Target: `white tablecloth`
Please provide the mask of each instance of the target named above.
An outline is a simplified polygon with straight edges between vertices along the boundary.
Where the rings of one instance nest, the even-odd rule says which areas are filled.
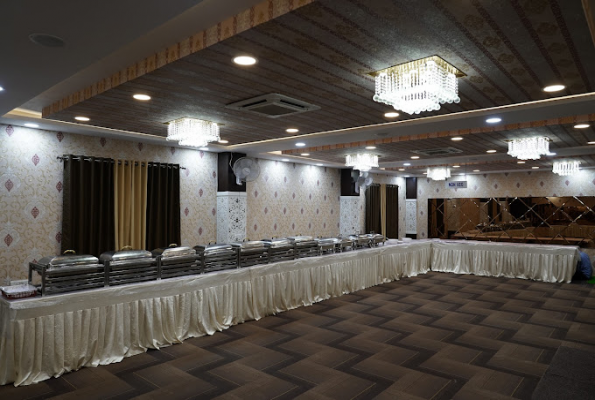
[[[432,270],[437,271],[488,276],[531,279],[547,282],[570,282],[576,270],[576,265],[580,258],[579,248],[575,246],[562,246],[469,241],[434,241],[432,247]]]
[[[432,243],[427,240],[325,256],[302,259],[209,274],[51,296],[13,301],[0,300],[0,384],[26,385],[84,367],[118,362],[127,357],[144,352],[149,348],[157,348],[180,342],[187,338],[211,334],[247,320],[255,319],[404,277],[425,273],[429,270]]]

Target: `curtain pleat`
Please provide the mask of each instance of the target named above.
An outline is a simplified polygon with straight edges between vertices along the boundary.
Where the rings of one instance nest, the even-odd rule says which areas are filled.
[[[365,228],[366,232],[380,232],[381,226],[381,214],[380,209],[381,205],[380,200],[380,186],[376,184],[372,184],[366,191],[366,211]]]
[[[380,202],[381,224],[381,228],[380,233],[384,236],[386,236],[386,224],[387,206],[386,191],[387,187],[386,184],[381,184],[380,187]]]
[[[180,223],[180,188],[179,165],[173,164],[149,163],[147,190],[146,229],[146,248],[150,250],[165,247],[172,243],[181,244]]]
[[[115,211],[114,215],[115,219],[115,248],[119,250],[129,245],[133,249],[146,249],[146,229],[148,165],[139,162],[122,160],[118,160],[114,165],[114,184],[115,192],[114,197]]]
[[[61,246],[61,251],[73,250],[78,254],[89,254],[98,256],[105,251],[113,249],[114,245],[114,209],[113,160],[108,158],[88,157],[69,155],[64,158],[64,173],[63,216]]]
[[[399,220],[398,201],[398,186],[390,185],[386,185],[386,232],[385,236],[389,238],[398,238],[399,233],[398,224]]]

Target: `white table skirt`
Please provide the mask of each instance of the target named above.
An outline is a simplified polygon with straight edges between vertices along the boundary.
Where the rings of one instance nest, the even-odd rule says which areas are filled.
[[[570,282],[576,270],[577,263],[580,258],[578,247],[574,246],[561,246],[465,241],[434,241],[432,247],[432,270],[436,271],[487,276],[530,279],[548,282]]]
[[[259,318],[386,282],[427,272],[430,267],[431,241],[420,241],[410,243],[277,263],[216,273],[43,297],[13,301],[0,300],[0,384],[28,385],[83,367],[118,362],[127,357],[144,352],[149,348],[157,348],[181,342],[187,338],[211,334],[242,322]]]

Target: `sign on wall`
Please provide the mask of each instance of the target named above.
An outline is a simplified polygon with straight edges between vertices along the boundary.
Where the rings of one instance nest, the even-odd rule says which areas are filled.
[[[467,188],[467,181],[454,181],[448,182],[447,180],[446,185],[447,190],[449,188],[455,189],[453,188]]]

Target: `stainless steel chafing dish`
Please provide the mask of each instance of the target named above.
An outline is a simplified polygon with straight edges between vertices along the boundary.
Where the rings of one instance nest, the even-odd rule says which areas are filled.
[[[205,272],[217,271],[226,269],[237,268],[238,264],[238,250],[233,248],[230,244],[211,244],[207,245],[198,245],[193,247],[200,258]]]
[[[110,286],[158,279],[158,267],[156,259],[152,257],[152,253],[145,250],[122,250],[120,251],[110,251],[102,253],[99,258],[100,262],[105,265],[106,271],[107,282]]]
[[[370,247],[370,237],[366,234],[356,234],[354,235],[350,235],[349,238],[353,243],[354,248]]]
[[[342,239],[336,238],[331,237],[329,238],[323,238],[317,239],[317,242],[319,247],[320,253],[324,253],[326,252],[333,253],[336,251],[341,251],[341,246],[340,248],[341,240]]]
[[[268,262],[275,262],[287,260],[292,260],[295,258],[295,254],[294,249],[295,247],[293,242],[287,238],[273,238],[271,239],[263,239],[263,242],[267,248],[267,258]]]
[[[267,247],[263,241],[246,241],[242,242],[231,243],[231,246],[238,250],[238,265],[241,267],[251,266],[264,263],[266,262],[266,257]]]
[[[38,272],[41,277],[41,293],[42,295],[102,287],[106,285],[104,270],[104,266],[98,263],[98,258],[91,255],[77,255],[72,252],[58,256],[51,256],[45,257],[35,263],[33,262],[29,263],[29,283],[33,285],[33,271]]]
[[[197,274],[202,272],[201,264],[197,262],[197,258],[196,251],[190,247],[184,246],[179,247],[174,244],[167,248],[161,248],[153,250],[152,255],[156,257],[157,259],[159,274],[160,278],[164,279],[173,277],[193,274]]]
[[[381,234],[370,234],[370,244],[374,246],[378,246],[381,242],[384,246],[384,242],[386,241],[386,238]]]
[[[296,256],[299,258],[319,255],[320,251],[319,250],[318,242],[311,236],[307,236],[299,235],[301,236],[287,237],[294,243]]]
[[[341,252],[343,251],[352,250],[354,247],[354,242],[352,239],[348,238],[340,238],[340,243],[338,247],[339,247]]]

